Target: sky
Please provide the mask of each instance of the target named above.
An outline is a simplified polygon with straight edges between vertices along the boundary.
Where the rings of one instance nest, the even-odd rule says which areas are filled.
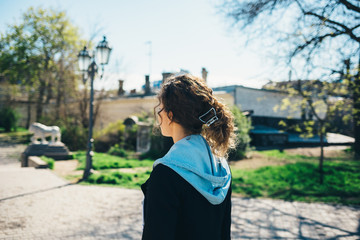
[[[88,39],[99,30],[94,40],[95,45],[102,40],[102,36],[105,35],[113,49],[110,58],[109,65],[105,66],[104,80],[95,79],[95,88],[118,89],[118,79],[125,80],[124,85],[125,90],[138,89],[145,83],[145,75],[150,74],[150,81],[162,80],[162,72],[174,72],[184,69],[197,76],[201,76],[202,67],[207,69],[208,75],[207,81],[209,86],[213,87],[237,84],[249,87],[260,88],[271,79],[280,78],[286,78],[287,72],[282,76],[272,74],[273,64],[272,59],[266,57],[261,46],[244,46],[241,34],[230,26],[230,22],[221,14],[216,6],[220,2],[213,0],[183,0],[179,1],[171,0],[105,0],[99,1],[83,0],[0,0],[0,32],[4,33],[10,24],[19,23],[24,12],[31,6],[64,10],[74,25],[78,27],[83,38]]]

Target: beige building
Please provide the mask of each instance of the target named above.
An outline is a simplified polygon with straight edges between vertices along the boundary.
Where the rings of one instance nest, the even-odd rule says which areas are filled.
[[[145,96],[143,97],[133,97],[112,99],[108,99],[104,100],[101,104],[100,111],[98,118],[96,122],[95,129],[101,129],[105,127],[110,123],[115,122],[119,120],[123,120],[128,117],[132,115],[138,115],[144,112],[149,113],[147,112],[153,113],[153,109],[158,103],[157,96]],[[216,93],[215,96],[222,102],[229,105],[233,105],[234,101],[234,97],[228,93]]]

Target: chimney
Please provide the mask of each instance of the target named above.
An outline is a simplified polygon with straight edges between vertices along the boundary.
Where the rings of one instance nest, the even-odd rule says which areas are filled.
[[[163,72],[162,75],[163,76],[162,83],[164,83],[165,82],[167,78],[172,77],[170,76],[174,73],[167,72]]]
[[[207,78],[208,70],[207,72],[206,68],[202,68],[202,77],[205,82],[207,82]]]
[[[149,80],[150,76],[149,75],[145,75],[145,95],[149,95],[151,93],[150,82],[150,78]]]
[[[124,95],[125,91],[124,92],[123,86],[124,80],[118,80],[119,82],[118,96],[120,96]]]

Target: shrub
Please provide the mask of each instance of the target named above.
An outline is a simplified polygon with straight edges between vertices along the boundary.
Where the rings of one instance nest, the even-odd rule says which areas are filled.
[[[132,151],[136,151],[137,128],[136,124],[130,128],[126,128],[122,121],[117,121],[117,122],[109,124],[106,128],[95,134],[94,143],[94,148],[96,152],[102,152],[104,153],[110,150],[112,146],[118,145],[118,148],[122,148],[126,150]]]
[[[116,145],[112,146],[108,152],[108,154],[117,156],[122,157],[127,157],[128,155],[126,151],[122,148],[120,148],[118,144],[114,144]]]
[[[109,151],[111,147],[112,146],[119,142],[118,138],[119,138],[116,134],[108,133],[110,134],[103,135],[98,137],[94,139],[94,149],[96,152],[100,152],[104,153]]]
[[[125,128],[124,145],[123,143],[124,149],[132,151],[136,151],[137,138],[137,134],[138,126],[136,125],[134,125],[130,128]]]
[[[3,127],[5,131],[5,132],[16,131],[17,126],[17,122],[19,118],[19,116],[15,110],[9,106],[4,106],[0,111],[0,127]]]
[[[150,137],[151,143],[150,150],[147,152],[141,155],[140,154],[140,159],[144,159],[146,158],[155,160],[156,159],[163,157],[169,150],[173,144],[173,141],[171,137],[165,137],[160,134],[154,134],[152,131]]]
[[[236,139],[237,145],[235,149],[230,151],[229,154],[228,159],[231,160],[239,160],[245,158],[247,153],[250,151],[250,144],[251,138],[250,140],[249,132],[251,128],[251,121],[247,117],[243,115],[241,111],[238,107],[234,106],[231,110],[234,116],[234,122],[237,129],[236,132]]]
[[[82,126],[76,125],[67,124],[66,126],[61,127],[62,134],[61,141],[68,146],[71,151],[79,150],[83,150],[87,148],[88,132],[86,128],[85,130]]]
[[[54,159],[44,156],[39,157],[45,162],[47,163],[49,168],[52,169],[54,168],[54,163],[55,163]]]
[[[119,144],[123,143],[125,129],[125,125],[121,121],[117,121],[117,122],[109,124],[106,128],[96,134],[94,140],[94,150],[97,152],[102,152],[104,153],[109,151],[111,147],[115,145],[115,144]]]
[[[109,173],[93,174],[89,177],[87,181],[90,183],[103,184],[117,184],[131,182],[133,179],[131,174],[122,173],[118,172],[112,172],[114,173]]]

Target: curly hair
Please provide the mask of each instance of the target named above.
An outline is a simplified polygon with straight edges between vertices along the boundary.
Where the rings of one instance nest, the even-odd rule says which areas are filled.
[[[208,142],[213,152],[217,156],[227,156],[228,151],[235,147],[234,118],[227,106],[218,101],[213,94],[212,90],[207,86],[203,80],[189,74],[185,74],[183,75],[175,76],[168,78],[162,87],[158,96],[159,103],[155,108],[162,104],[164,108],[159,111],[164,110],[170,119],[183,127],[188,135],[195,134],[201,134]],[[214,122],[209,126],[199,119],[199,117],[205,114],[212,108],[215,110],[218,120]],[[170,118],[169,112],[172,112],[172,117]]]

